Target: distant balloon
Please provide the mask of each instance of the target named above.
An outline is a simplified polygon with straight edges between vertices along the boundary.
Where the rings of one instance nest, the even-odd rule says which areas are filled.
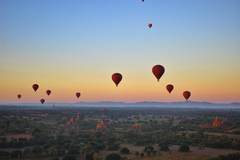
[[[22,95],[20,94],[18,94],[17,97],[19,99],[21,99]]]
[[[44,104],[45,103],[45,99],[41,98],[43,99],[40,99],[41,104]]]
[[[38,84],[33,84],[32,87],[35,92],[38,90],[39,86]]]
[[[151,23],[149,23],[148,26],[150,28],[152,28],[153,24]]]
[[[116,73],[112,74],[112,79],[116,86],[117,87],[119,83],[120,83],[122,79],[122,75],[119,73]]]
[[[191,92],[189,91],[184,91],[183,94],[184,98],[187,100],[190,98],[191,94]]]
[[[76,92],[76,96],[78,99],[81,95],[81,93],[80,92]]]
[[[166,90],[167,89],[170,94],[174,88],[175,87],[171,84],[169,84],[166,86]]]
[[[48,96],[51,94],[51,90],[47,90],[46,93]]]
[[[165,68],[161,65],[155,65],[154,67],[153,65],[152,72],[159,82],[160,77],[161,78],[165,71]]]

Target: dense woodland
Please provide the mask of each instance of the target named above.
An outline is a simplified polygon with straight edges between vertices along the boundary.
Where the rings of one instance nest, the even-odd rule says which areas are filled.
[[[238,151],[240,147],[240,109],[213,109],[179,108],[136,107],[81,107],[77,108],[57,107],[42,109],[34,108],[18,109],[0,110],[0,159],[24,159],[69,160],[92,160],[149,159],[159,159],[176,154],[182,154],[185,156],[195,153],[194,150],[201,151],[215,149],[220,150],[218,154],[209,154],[210,156],[206,156],[202,159],[219,160],[234,160],[240,158]],[[213,122],[218,116],[222,123],[218,126],[213,126]],[[15,139],[13,135],[25,135],[30,135],[29,140],[21,136]],[[231,149],[231,153],[225,152]],[[197,159],[198,155],[194,157]]]

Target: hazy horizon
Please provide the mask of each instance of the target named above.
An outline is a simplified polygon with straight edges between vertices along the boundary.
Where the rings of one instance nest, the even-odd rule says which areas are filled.
[[[106,101],[102,100],[104,101],[83,101],[69,102],[53,101],[49,101],[45,102],[45,105],[61,104],[62,105],[77,105],[92,104],[96,105],[101,104],[101,105],[108,104],[106,105],[110,104],[108,105],[114,104],[112,105],[119,104],[124,104],[128,105],[128,104],[132,105],[151,104],[171,104],[169,105],[174,104],[172,105],[178,104],[176,105],[181,104],[181,105],[184,104],[201,104],[218,105],[229,105],[235,104],[240,105],[240,102],[235,101],[231,102],[219,102],[201,101],[164,101]],[[22,105],[27,104],[38,105],[41,103],[37,102],[33,102],[35,101],[29,102],[13,102],[9,101],[11,102],[0,102],[0,105],[4,105],[8,104],[11,105],[11,104],[15,105],[19,104]]]

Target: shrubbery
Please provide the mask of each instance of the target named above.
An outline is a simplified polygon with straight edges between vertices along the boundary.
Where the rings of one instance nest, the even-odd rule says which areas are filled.
[[[179,147],[179,151],[182,152],[189,152],[190,150],[189,146],[184,144],[185,145],[182,145]]]
[[[120,155],[116,153],[112,153],[108,155],[107,155],[105,159],[106,160],[121,160],[122,159]]]
[[[235,154],[222,155],[218,157],[208,159],[211,160],[239,160],[240,158],[240,153],[233,153]]]
[[[121,149],[120,152],[122,154],[129,154],[130,152],[131,151],[127,148],[125,147]]]

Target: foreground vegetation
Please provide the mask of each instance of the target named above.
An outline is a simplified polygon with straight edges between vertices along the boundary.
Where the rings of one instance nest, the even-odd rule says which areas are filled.
[[[240,157],[236,153],[240,148],[240,110],[236,109],[211,109],[157,108],[145,107],[111,108],[91,107],[69,108],[55,108],[42,109],[32,108],[21,110],[12,109],[0,111],[0,159],[43,159],[56,160],[60,158],[66,160],[90,160],[97,159],[95,160],[140,159],[154,159],[158,160],[167,159],[201,159],[222,160]],[[223,120],[223,124],[218,127],[211,127],[212,121],[216,116]],[[24,134],[30,136],[29,139],[19,136]],[[223,154],[231,154],[224,157]]]

